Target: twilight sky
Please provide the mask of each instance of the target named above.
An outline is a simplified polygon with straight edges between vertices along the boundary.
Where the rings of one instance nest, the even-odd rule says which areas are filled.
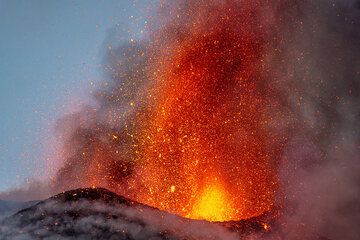
[[[41,159],[45,151],[47,135],[51,134],[55,122],[67,109],[71,108],[72,102],[86,99],[91,82],[95,82],[101,79],[101,72],[102,50],[108,31],[115,26],[122,31],[134,34],[139,31],[139,25],[144,24],[146,12],[149,8],[149,0],[71,1],[52,1],[0,0],[0,112],[0,191],[18,186],[27,181],[30,176],[44,175],[45,168]]]

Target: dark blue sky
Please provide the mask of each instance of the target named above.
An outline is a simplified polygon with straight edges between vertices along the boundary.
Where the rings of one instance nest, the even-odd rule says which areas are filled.
[[[0,191],[21,185],[29,177],[41,175],[46,171],[41,159],[45,153],[47,135],[51,133],[55,122],[71,104],[72,99],[86,99],[91,81],[101,81],[101,66],[103,45],[109,30],[118,24],[121,31],[135,33],[139,31],[138,24],[143,24],[146,19],[150,0],[92,1],[32,1],[0,0],[0,152]],[[130,37],[125,34],[124,38]]]

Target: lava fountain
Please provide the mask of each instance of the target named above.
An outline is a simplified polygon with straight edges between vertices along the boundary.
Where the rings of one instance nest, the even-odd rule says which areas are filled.
[[[278,181],[276,176],[277,162],[282,145],[287,136],[269,131],[268,124],[273,121],[271,113],[279,106],[274,91],[269,83],[270,68],[267,63],[269,57],[276,49],[277,39],[277,27],[271,14],[284,7],[279,0],[276,4],[265,1],[197,1],[189,0],[168,4],[163,3],[157,27],[150,34],[146,47],[124,54],[123,59],[115,64],[115,68],[128,64],[128,69],[135,66],[128,63],[139,57],[144,59],[128,77],[127,82],[122,79],[104,93],[106,99],[121,99],[132,90],[136,92],[131,100],[102,104],[102,109],[95,111],[96,124],[90,123],[85,135],[81,136],[85,144],[77,150],[85,161],[69,160],[58,174],[58,181],[66,188],[75,184],[62,184],[73,176],[80,185],[103,186],[145,204],[190,218],[217,221],[239,220],[260,215],[274,208]],[[112,114],[115,110],[124,109],[124,104],[133,111],[130,118],[122,114]],[[138,83],[139,71],[143,78],[141,87],[129,88],[126,84]],[[70,172],[80,164],[83,172],[74,176]],[[132,49],[138,43],[132,42]],[[110,116],[105,121],[103,115]]]

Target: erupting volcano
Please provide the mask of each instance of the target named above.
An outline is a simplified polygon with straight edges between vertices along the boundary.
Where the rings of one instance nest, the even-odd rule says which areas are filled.
[[[110,52],[111,64],[108,69],[114,81],[109,87],[98,92],[101,108],[90,115],[91,122],[81,123],[69,141],[70,155],[75,151],[77,156],[71,156],[64,167],[59,171],[57,180],[63,189],[78,186],[102,186],[145,204],[190,218],[217,221],[239,220],[257,216],[274,209],[278,182],[276,174],[278,157],[287,134],[271,132],[269,125],[274,123],[272,113],[279,105],[274,89],[270,84],[274,77],[270,73],[269,58],[276,53],[280,41],[279,30],[271,14],[288,7],[280,1],[276,4],[265,1],[178,1],[175,3],[162,5],[156,25],[149,34],[149,42],[133,41]]]
[[[6,130],[0,148],[5,164],[0,164],[0,214],[0,239],[74,238],[79,239],[224,239],[228,240],[253,239],[360,240],[360,160],[360,0],[141,0],[117,1],[88,1],[78,4],[69,3],[25,4],[10,0],[1,5],[4,41],[1,45],[6,60],[0,68],[4,81],[2,113],[0,124]],[[34,143],[45,119],[50,127],[42,144]],[[55,108],[55,99],[74,90],[72,97]],[[65,108],[69,110],[52,127],[52,117]],[[34,205],[15,214],[21,208],[27,205],[29,199]],[[91,77],[100,65],[102,72]],[[99,58],[93,55],[100,45]],[[35,155],[43,149],[42,157]],[[89,92],[90,99],[82,94]],[[27,184],[19,184],[22,178]]]

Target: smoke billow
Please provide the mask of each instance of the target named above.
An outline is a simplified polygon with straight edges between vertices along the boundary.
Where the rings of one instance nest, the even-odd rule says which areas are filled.
[[[305,225],[331,239],[358,239],[360,235],[357,225],[360,219],[359,209],[360,205],[360,176],[359,147],[360,101],[359,97],[360,49],[360,19],[359,2],[351,1],[322,1],[304,5],[305,14],[302,20],[302,27],[284,47],[282,57],[284,61],[279,68],[280,82],[276,85],[282,93],[282,97],[291,111],[295,114],[296,124],[282,155],[282,162],[279,169],[279,177],[282,184],[282,190],[285,196],[285,204],[287,211],[284,215],[288,236],[293,239],[301,239],[302,229]]]

